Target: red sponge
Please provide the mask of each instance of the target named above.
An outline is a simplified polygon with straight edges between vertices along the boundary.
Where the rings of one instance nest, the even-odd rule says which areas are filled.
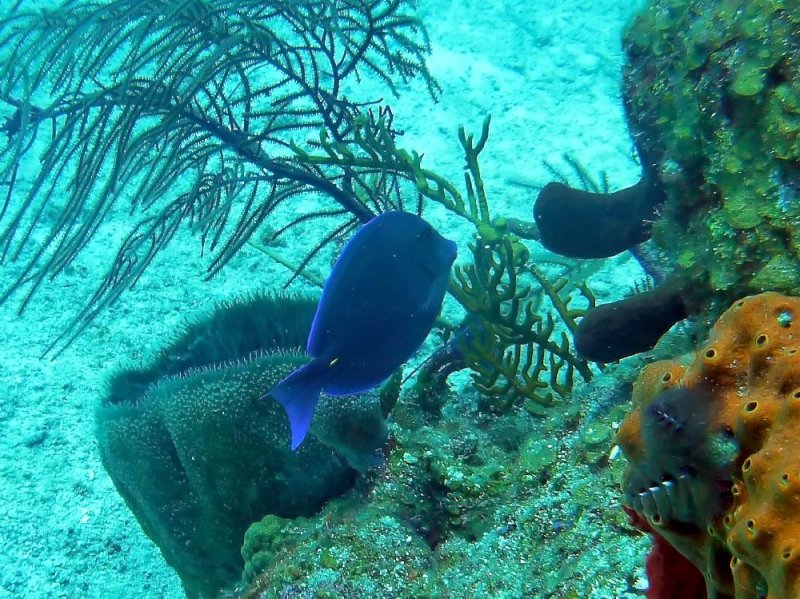
[[[646,520],[630,508],[623,506],[633,525],[637,528],[650,534],[654,542],[646,561],[646,572],[649,580],[648,599],[707,599],[705,580],[699,570],[685,557],[681,554],[662,537],[650,527]]]

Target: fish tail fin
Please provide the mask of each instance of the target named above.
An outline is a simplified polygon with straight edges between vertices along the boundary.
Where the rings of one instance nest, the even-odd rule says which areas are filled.
[[[296,450],[308,433],[316,405],[319,399],[322,387],[322,379],[326,368],[324,363],[314,360],[308,364],[294,371],[271,389],[264,397],[271,397],[277,400],[283,407],[288,417],[291,431],[291,449]]]

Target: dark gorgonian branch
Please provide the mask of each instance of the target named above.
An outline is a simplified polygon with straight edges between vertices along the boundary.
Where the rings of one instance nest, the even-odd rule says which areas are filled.
[[[53,11],[17,12],[0,22],[0,100],[9,115],[0,128],[0,260],[19,263],[19,273],[0,301],[22,291],[21,312],[44,281],[61,273],[97,233],[118,201],[128,202],[133,223],[96,294],[59,341],[69,341],[126,288],[134,285],[158,252],[170,242],[181,225],[189,224],[213,256],[208,276],[217,273],[279,206],[304,193],[319,192],[335,202],[297,220],[326,216],[339,220],[331,229],[344,230],[391,206],[392,196],[358,193],[349,180],[297,160],[293,149],[323,131],[326,138],[341,144],[353,140],[355,121],[367,103],[350,100],[343,90],[365,77],[378,78],[394,93],[396,84],[421,76],[434,96],[439,91],[425,64],[429,39],[405,0],[112,0],[106,3],[71,0]],[[377,187],[395,187],[385,175]]]

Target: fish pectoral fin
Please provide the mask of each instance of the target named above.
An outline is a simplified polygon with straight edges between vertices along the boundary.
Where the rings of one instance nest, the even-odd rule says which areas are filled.
[[[323,382],[323,375],[326,369],[325,364],[316,360],[296,370],[272,388],[264,397],[272,397],[282,405],[288,417],[291,433],[291,449],[296,450],[306,437],[312,421],[314,411],[319,399]]]

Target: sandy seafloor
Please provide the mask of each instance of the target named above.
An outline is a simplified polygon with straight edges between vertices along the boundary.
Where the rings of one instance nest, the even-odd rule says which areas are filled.
[[[40,354],[92,292],[125,228],[125,214],[118,214],[65,274],[43,288],[21,318],[13,301],[0,307],[3,328],[0,349],[0,431],[0,597],[182,597],[180,584],[119,497],[100,462],[94,437],[94,411],[109,373],[121,363],[141,361],[162,345],[185,318],[224,299],[255,289],[278,288],[288,274],[248,247],[212,282],[201,281],[206,258],[199,257],[197,242],[188,235],[179,238],[153,265],[133,292],[128,292],[73,345],[54,361],[40,359]],[[629,185],[638,178],[619,95],[623,58],[619,33],[636,8],[630,0],[581,1],[577,0],[422,0],[418,11],[430,30],[433,52],[428,65],[445,90],[435,105],[418,83],[402,89],[400,97],[391,101],[405,147],[423,149],[427,165],[460,183],[462,159],[456,136],[459,123],[476,132],[485,114],[492,114],[492,133],[481,164],[494,214],[530,219],[535,190],[512,184],[520,180],[542,186],[548,179],[542,160],[557,164],[566,151],[595,172],[605,168],[614,187]],[[581,557],[585,597],[633,597],[642,586],[645,541],[617,535],[606,528],[586,532],[585,546],[572,548]],[[631,258],[610,259],[589,281],[601,301],[619,297],[641,273]],[[16,269],[14,264],[2,266],[0,282],[7,286]],[[612,489],[602,510],[617,510]],[[507,560],[537,560],[536,555],[506,555]],[[452,596],[476,596],[467,584]],[[574,401],[595,402],[578,388]],[[481,577],[479,555],[470,566]],[[314,266],[323,277],[328,262]],[[542,590],[537,596],[559,596]],[[543,506],[554,498],[542,497]]]

